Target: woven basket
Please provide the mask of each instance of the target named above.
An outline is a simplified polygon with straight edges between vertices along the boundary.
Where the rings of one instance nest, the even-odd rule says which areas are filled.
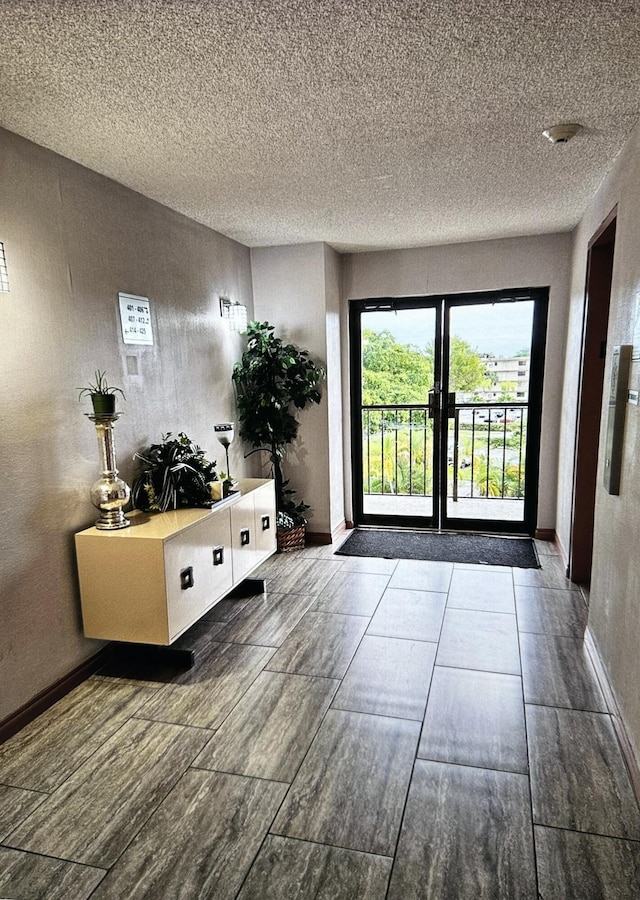
[[[286,552],[303,549],[305,545],[305,539],[306,525],[301,525],[291,529],[277,528],[277,546],[278,552]]]

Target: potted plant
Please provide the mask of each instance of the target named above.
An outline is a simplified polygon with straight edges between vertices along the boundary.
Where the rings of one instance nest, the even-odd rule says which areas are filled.
[[[274,327],[267,322],[251,322],[247,328],[247,347],[239,363],[235,365],[232,377],[237,389],[237,402],[241,437],[258,450],[268,450],[275,483],[279,550],[299,549],[304,546],[307,503],[294,501],[294,492],[283,478],[282,465],[289,445],[298,436],[299,424],[295,412],[321,400],[319,383],[324,376],[324,370],[309,358],[309,352],[285,343],[274,335]]]
[[[144,511],[165,511],[182,507],[209,507],[214,502],[211,483],[217,481],[216,462],[206,459],[204,451],[189,438],[184,432],[180,432],[176,438],[170,433],[162,436],[162,443],[152,445],[145,453],[136,453],[134,458],[140,459],[142,466],[132,485],[132,499],[135,507]]]
[[[89,395],[92,403],[95,416],[107,416],[115,414],[116,393],[118,393],[126,400],[124,393],[121,388],[109,385],[104,371],[96,370],[94,382],[83,388],[78,388],[80,401],[84,395]]]

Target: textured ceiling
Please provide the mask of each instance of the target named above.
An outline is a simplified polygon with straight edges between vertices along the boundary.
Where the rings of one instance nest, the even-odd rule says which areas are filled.
[[[1,0],[2,46],[0,53],[0,125],[71,158],[250,246],[324,240],[340,250],[404,247],[567,230],[575,225],[640,115],[640,2],[634,0],[270,0]],[[552,145],[540,134],[546,126],[565,121],[582,123],[584,131],[568,145]]]

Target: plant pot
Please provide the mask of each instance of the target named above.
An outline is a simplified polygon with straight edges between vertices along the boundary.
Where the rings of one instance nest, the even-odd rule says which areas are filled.
[[[290,529],[278,527],[277,532],[277,546],[278,552],[286,552],[304,549],[305,543],[306,526],[304,524]]]
[[[116,399],[115,394],[109,394],[91,393],[91,397],[94,413],[97,416],[106,416],[115,414]]]

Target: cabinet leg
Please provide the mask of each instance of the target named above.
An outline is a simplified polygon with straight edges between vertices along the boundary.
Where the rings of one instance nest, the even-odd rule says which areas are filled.
[[[150,664],[188,669],[193,667],[195,662],[195,653],[192,649],[167,646],[127,643],[114,643],[113,650],[115,659],[122,662],[140,663],[146,665]]]
[[[241,598],[266,593],[266,580],[257,578],[246,578],[232,589],[227,598]]]

